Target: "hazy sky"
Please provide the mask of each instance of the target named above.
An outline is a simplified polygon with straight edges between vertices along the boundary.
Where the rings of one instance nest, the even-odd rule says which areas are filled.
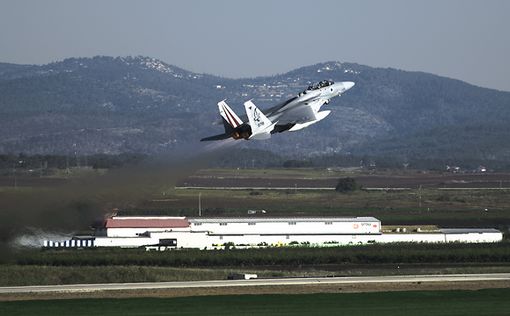
[[[300,66],[331,60],[359,63],[374,66],[424,71],[459,79],[481,86],[510,91],[510,1],[501,0],[459,1],[438,0],[366,1],[361,0],[335,1],[308,0],[304,1],[240,1],[205,1],[110,1],[106,0],[92,1],[52,0],[40,1],[0,0],[0,62],[42,64],[70,57],[102,55],[120,56],[133,55],[151,56],[192,71],[202,72],[236,78],[282,73]]]

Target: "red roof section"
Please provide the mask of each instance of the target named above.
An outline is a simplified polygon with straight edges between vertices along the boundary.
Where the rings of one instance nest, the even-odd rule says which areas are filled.
[[[123,219],[115,218],[110,218],[106,220],[105,227],[108,228],[186,228],[190,226],[188,220],[184,218],[165,218],[157,219],[153,218],[149,219],[137,218],[121,218]]]

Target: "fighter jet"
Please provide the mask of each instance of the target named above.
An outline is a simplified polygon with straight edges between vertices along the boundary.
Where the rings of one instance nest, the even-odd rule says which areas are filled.
[[[292,132],[297,131],[316,123],[327,117],[332,112],[328,110],[321,111],[321,107],[333,98],[340,95],[354,86],[356,84],[350,81],[335,83],[328,80],[323,80],[316,84],[311,85],[296,96],[273,107],[260,111],[251,99],[245,102],[246,117],[240,118],[228,105],[224,100],[218,103],[219,110],[225,130],[225,133],[200,139],[203,141],[211,141],[232,138],[237,140],[241,139],[250,140],[261,140],[270,138],[272,134],[288,131]]]

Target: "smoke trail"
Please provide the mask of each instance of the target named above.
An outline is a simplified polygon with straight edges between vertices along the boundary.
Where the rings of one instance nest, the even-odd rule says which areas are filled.
[[[74,236],[74,232],[64,233],[47,232],[38,228],[26,228],[26,233],[18,236],[14,238],[11,242],[11,246],[16,248],[20,247],[29,248],[27,247],[35,248],[39,248],[43,246],[43,240],[55,240],[60,241],[68,240]]]
[[[212,142],[208,144],[203,149],[207,152],[212,152],[220,150],[225,150],[230,148],[240,143],[232,138],[230,138],[225,140]]]
[[[177,151],[153,158],[136,165],[111,170],[103,175],[96,175],[68,180],[62,185],[56,187],[30,190],[18,190],[0,191],[0,253],[7,254],[9,243],[25,234],[30,234],[30,228],[46,232],[61,233],[87,230],[93,221],[103,217],[114,208],[123,208],[135,205],[141,201],[175,186],[178,180],[191,174],[198,169],[206,167],[208,163],[234,144],[230,142],[221,142],[210,146],[186,146]]]

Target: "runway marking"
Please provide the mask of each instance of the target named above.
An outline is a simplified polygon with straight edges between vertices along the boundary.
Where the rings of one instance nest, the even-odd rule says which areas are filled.
[[[264,286],[285,286],[302,285],[325,284],[350,284],[383,283],[405,283],[428,282],[456,282],[479,281],[510,281],[510,273],[494,273],[490,274],[459,274],[437,275],[415,275],[381,276],[342,277],[306,278],[261,279],[241,280],[224,280],[202,281],[172,282],[125,283],[87,284],[57,285],[31,286],[0,287],[0,294],[33,293],[56,293],[61,292],[72,293],[119,290],[167,289],[198,288],[237,287]]]

